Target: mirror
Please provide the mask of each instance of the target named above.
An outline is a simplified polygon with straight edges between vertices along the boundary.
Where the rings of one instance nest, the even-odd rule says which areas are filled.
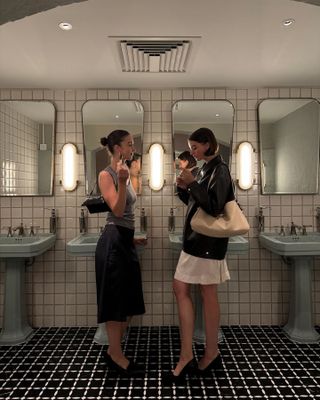
[[[269,99],[261,101],[258,107],[260,153],[261,181],[262,194],[313,194],[318,192],[319,146],[319,102],[314,99]]]
[[[46,101],[14,101],[0,101],[0,196],[53,196],[53,188],[54,150],[55,116],[55,109],[53,103]]]
[[[96,183],[100,171],[107,167],[110,163],[110,156],[107,150],[100,145],[100,141],[101,137],[106,136],[115,129],[122,129],[126,130],[132,134],[134,138],[134,142],[135,152],[132,160],[128,163],[132,184],[137,194],[141,195],[141,173],[142,151],[143,127],[143,118],[144,114],[142,104],[137,101],[107,101],[109,100],[99,101],[93,100],[85,103],[82,109],[83,130],[84,138],[85,169],[86,183],[86,194],[99,194],[99,189]]]
[[[183,166],[177,157],[185,151],[189,151],[188,143],[188,139],[191,133],[201,127],[207,127],[213,131],[219,144],[219,149],[220,155],[229,166],[231,162],[232,144],[233,122],[234,111],[233,106],[230,102],[222,100],[201,100],[197,101],[188,100],[184,101],[179,101],[175,103],[172,110],[173,116],[173,153],[177,176]],[[197,166],[200,167],[202,163],[197,163]]]

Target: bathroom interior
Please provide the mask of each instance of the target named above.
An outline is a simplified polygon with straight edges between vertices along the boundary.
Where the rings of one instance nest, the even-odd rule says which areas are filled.
[[[5,5],[0,17],[0,349],[0,398],[12,399],[91,398],[195,398],[248,399],[287,398],[320,399],[320,216],[319,160],[320,110],[320,56],[318,42],[320,34],[320,1],[270,0],[164,0],[156,2],[144,0],[64,0],[39,2],[14,0]],[[204,377],[189,376],[183,386],[162,384],[162,371],[173,368],[179,355],[179,319],[171,283],[182,245],[181,238],[186,208],[176,195],[176,157],[188,148],[187,137],[202,125],[211,128],[216,134],[224,160],[229,163],[237,198],[250,224],[249,234],[230,238],[227,257],[231,280],[218,286],[221,317],[219,343],[224,372]],[[142,378],[122,378],[107,369],[101,357],[108,343],[104,327],[97,324],[97,315],[94,253],[97,240],[105,222],[105,213],[91,214],[81,205],[90,194],[97,195],[96,176],[108,163],[108,154],[99,146],[100,138],[116,128],[128,129],[134,137],[135,151],[141,155],[136,208],[136,237],[147,237],[147,246],[137,246],[141,267],[146,313],[132,320],[123,344],[125,353],[144,366],[146,373]],[[194,352],[198,359],[204,350],[204,326],[198,288],[193,289],[196,312]]]

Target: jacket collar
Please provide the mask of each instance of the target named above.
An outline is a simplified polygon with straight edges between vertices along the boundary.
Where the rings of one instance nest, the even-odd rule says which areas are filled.
[[[201,176],[203,177],[208,171],[212,172],[212,168],[213,170],[218,164],[222,163],[222,159],[220,155],[219,154],[212,159],[203,165],[201,169]]]

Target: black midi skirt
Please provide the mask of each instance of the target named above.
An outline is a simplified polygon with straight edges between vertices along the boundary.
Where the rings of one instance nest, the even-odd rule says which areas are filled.
[[[116,225],[108,224],[105,228],[97,243],[95,258],[96,281],[98,314],[98,323],[110,321],[117,321],[122,322],[126,321],[129,316],[144,314],[145,310],[142,288],[141,274],[139,261],[136,249],[133,240],[134,234],[133,230]]]

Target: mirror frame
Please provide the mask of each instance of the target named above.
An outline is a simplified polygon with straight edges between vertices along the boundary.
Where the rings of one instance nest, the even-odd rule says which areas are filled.
[[[174,108],[178,102],[224,102],[230,104],[232,108],[232,126],[231,131],[230,150],[229,159],[227,163],[230,169],[231,168],[233,149],[233,145],[234,141],[233,137],[234,135],[235,113],[235,108],[232,102],[226,99],[180,99],[175,101],[172,105],[171,109],[172,121],[172,133],[171,137],[172,143],[172,153],[174,165],[176,160],[175,158],[174,137],[174,116],[173,118],[174,112]],[[205,126],[205,124],[202,124],[204,125],[198,127],[200,128]]]
[[[52,126],[53,126],[52,149],[51,169],[50,184],[50,193],[46,194],[14,194],[16,193],[8,194],[4,194],[0,192],[0,197],[50,197],[54,196],[54,188],[55,166],[55,158],[56,154],[55,149],[56,144],[57,114],[57,110],[55,105],[53,101],[49,100],[45,100],[13,99],[0,99],[0,102],[19,102],[42,103],[49,103],[53,108],[53,121]]]
[[[134,102],[139,103],[142,109],[141,137],[141,167],[142,169],[143,153],[143,148],[144,126],[144,122],[145,114],[144,107],[140,100],[132,99],[88,99],[82,104],[81,111],[82,136],[83,140],[83,152],[84,168],[85,190],[85,195],[88,196],[92,195],[93,196],[98,194],[97,187],[97,182],[94,187],[89,188],[89,184],[87,170],[87,164],[86,153],[85,140],[84,117],[83,109],[85,105],[89,102],[106,102],[104,103],[113,102]],[[125,126],[121,127],[121,123],[119,123],[118,129],[125,129]],[[142,193],[137,194],[137,196],[141,196]],[[99,145],[99,142],[96,144]]]
[[[319,193],[319,177],[320,159],[319,155],[320,137],[320,120],[319,123],[319,127],[318,148],[318,155],[317,162],[318,162],[316,178],[316,191],[312,192],[265,192],[263,189],[262,175],[263,167],[261,139],[260,116],[260,107],[263,101],[272,100],[312,100],[317,102],[320,107],[320,102],[318,99],[311,97],[291,97],[293,98],[287,97],[280,97],[276,98],[268,98],[260,99],[257,105],[256,113],[257,117],[258,140],[259,156],[259,165],[260,171],[259,175],[260,179],[260,187],[261,185],[260,193],[263,195],[315,195]]]

